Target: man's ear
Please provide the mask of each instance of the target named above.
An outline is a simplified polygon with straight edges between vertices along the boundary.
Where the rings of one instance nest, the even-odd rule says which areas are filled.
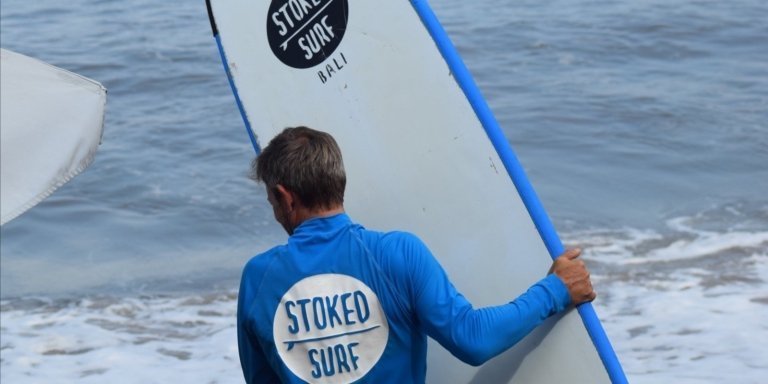
[[[294,211],[297,199],[294,193],[288,190],[281,184],[277,184],[274,189],[274,193],[278,203],[285,211],[290,212]]]

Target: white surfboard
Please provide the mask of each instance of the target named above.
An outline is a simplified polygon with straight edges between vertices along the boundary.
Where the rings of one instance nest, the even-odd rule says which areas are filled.
[[[353,219],[374,230],[409,230],[422,238],[442,264],[459,290],[477,307],[509,302],[546,274],[554,256],[563,248],[504,136],[438,21],[424,1],[320,0],[276,0],[272,1],[208,0],[208,8],[213,29],[231,85],[256,151],[285,127],[303,125],[330,132],[338,141],[344,156],[348,179],[345,207]],[[590,304],[547,321],[514,348],[478,368],[461,363],[436,343],[430,345],[427,370],[430,383],[587,383],[626,382],[625,376]]]
[[[4,224],[40,202],[87,167],[91,163],[101,139],[106,99],[106,90],[101,84],[68,71],[11,51],[0,49],[0,141],[2,145],[0,155],[0,224]]]

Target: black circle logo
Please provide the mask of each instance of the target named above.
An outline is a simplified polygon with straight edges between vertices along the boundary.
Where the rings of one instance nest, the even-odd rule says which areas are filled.
[[[290,67],[302,69],[312,67],[322,62],[332,54],[338,47],[345,33],[348,19],[348,0],[272,0],[267,17],[267,37],[272,51],[279,60]]]

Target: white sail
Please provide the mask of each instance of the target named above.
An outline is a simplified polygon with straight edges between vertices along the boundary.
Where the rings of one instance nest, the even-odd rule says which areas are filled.
[[[0,129],[1,133],[0,224],[6,223],[40,202],[87,167],[91,163],[101,139],[106,101],[106,89],[99,83],[76,74],[11,51],[0,49]]]

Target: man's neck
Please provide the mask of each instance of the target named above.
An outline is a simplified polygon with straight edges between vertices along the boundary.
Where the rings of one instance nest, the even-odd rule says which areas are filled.
[[[293,226],[289,232],[290,234],[304,222],[311,219],[318,218],[323,218],[333,216],[339,214],[344,213],[344,209],[343,205],[339,205],[331,208],[323,208],[311,210],[303,206],[297,207],[295,214],[294,212],[293,223],[292,221]]]
[[[328,209],[306,210],[306,212],[300,212],[301,218],[300,223],[307,220],[315,218],[321,218],[333,216],[344,212],[343,206],[338,206],[333,208]]]

